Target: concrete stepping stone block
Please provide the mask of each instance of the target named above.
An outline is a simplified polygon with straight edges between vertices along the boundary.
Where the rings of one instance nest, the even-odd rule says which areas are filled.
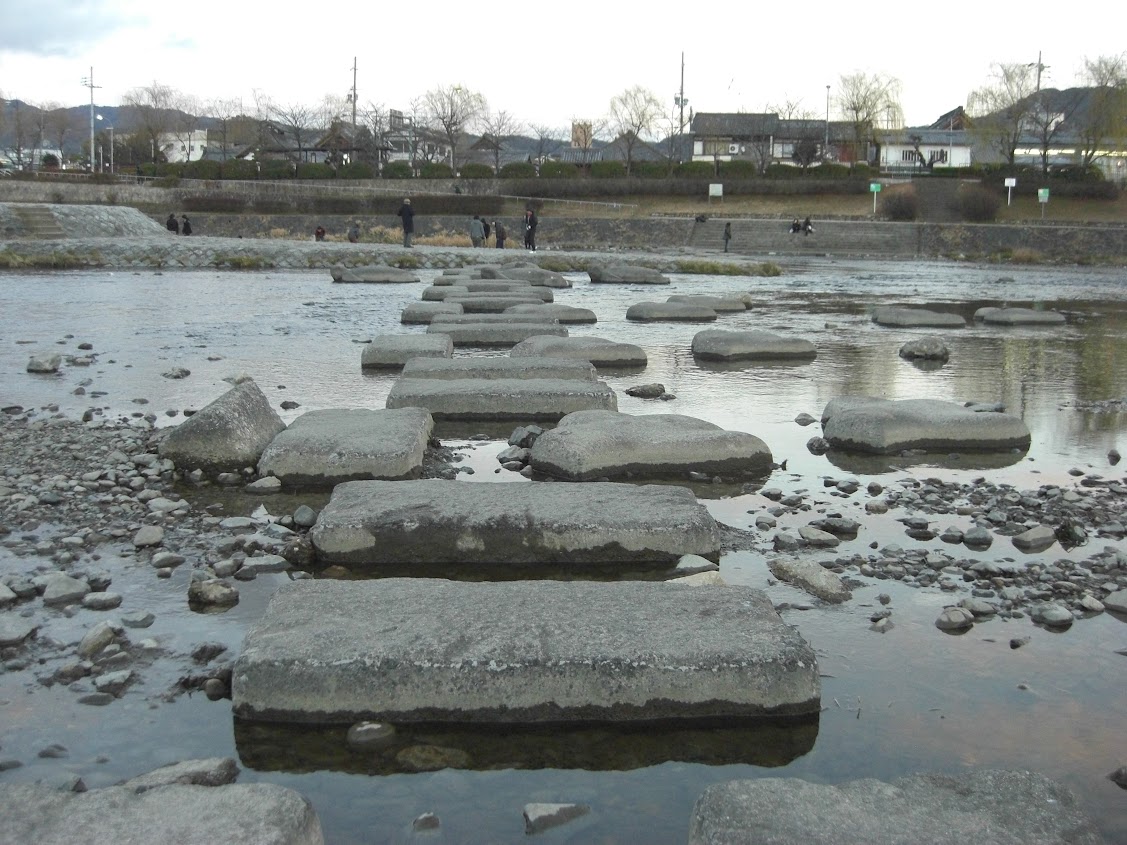
[[[499,314],[509,307],[520,304],[539,304],[549,300],[545,300],[535,293],[478,294],[472,293],[446,297],[443,302],[462,304],[464,313],[470,314],[477,313]],[[539,289],[550,294],[550,289]]]
[[[348,268],[340,266],[333,267],[330,272],[335,283],[418,283],[422,280],[416,273],[387,265],[372,265]]]
[[[716,320],[718,315],[713,309],[702,306],[683,303],[661,302],[641,302],[629,306],[626,313],[626,320],[644,322],[659,321],[682,322],[706,322]]]
[[[685,294],[672,295],[667,298],[667,302],[671,302],[696,305],[710,308],[718,313],[744,313],[747,309],[747,304],[743,299],[734,297],[722,297],[705,295]]]
[[[428,440],[433,430],[433,418],[424,409],[413,407],[393,410],[379,409],[326,409],[307,412],[296,419],[268,445],[257,465],[260,475],[277,477],[287,488],[328,488],[345,481],[361,479],[403,479],[416,477],[420,474]]]
[[[821,694],[815,653],[794,627],[784,624],[763,593],[745,586],[675,586],[651,582],[530,581],[482,582],[395,578],[363,582],[308,580],[281,586],[248,636],[233,671],[233,709],[244,720],[346,724],[367,718],[394,723],[433,722],[524,724],[593,721],[624,723],[656,719],[775,718],[818,713]]]
[[[362,348],[361,361],[362,369],[399,369],[409,360],[416,357],[443,358],[451,358],[453,353],[453,342],[449,337],[438,334],[414,335],[378,335]]]
[[[879,306],[874,309],[872,321],[882,326],[902,328],[927,327],[944,328],[964,328],[967,322],[960,315],[935,311],[927,309],[898,306]]]
[[[510,351],[510,357],[515,358],[547,356],[587,361],[597,367],[645,367],[648,362],[647,354],[639,345],[616,342],[608,339],[595,337],[560,337],[539,335],[527,338],[514,346]]]
[[[699,332],[693,337],[691,348],[693,355],[704,360],[718,360],[722,361],[788,359],[813,360],[818,355],[811,341],[795,338],[787,338],[777,334],[761,330],[731,331],[710,329]]]
[[[665,285],[670,284],[670,279],[658,271],[648,267],[619,264],[592,264],[587,271],[592,283],[623,284],[654,284]]]
[[[980,413],[956,403],[930,399],[891,400],[868,397],[842,397],[829,401],[822,413],[823,436],[834,448],[887,455],[909,449],[941,451],[1009,451],[1015,449],[1028,449],[1031,441],[1030,430],[1019,417],[1003,413]]]
[[[671,478],[691,471],[720,475],[764,475],[770,471],[772,460],[770,449],[760,438],[743,432],[729,431],[703,420],[676,414],[632,415],[607,411],[584,411],[570,414],[562,419],[557,427],[540,435],[531,449],[530,464],[536,472],[576,481],[607,477]]]
[[[429,324],[438,314],[447,314],[451,315],[462,314],[463,310],[460,304],[437,301],[421,301],[408,304],[401,313],[401,324]]]
[[[519,357],[519,359],[503,357],[443,359],[415,359],[406,363],[400,378],[468,379],[512,379],[517,378],[540,379],[552,379],[597,381],[596,369],[588,362],[567,359],[556,356]]]
[[[975,321],[998,325],[1060,325],[1066,323],[1065,315],[1051,310],[1040,310],[1018,307],[984,307],[978,309],[973,316]]]
[[[444,314],[436,316],[431,322],[435,324],[463,325],[468,324],[487,324],[491,323],[510,324],[537,324],[558,325],[559,321],[556,317],[546,312],[524,313],[513,313],[507,310],[501,313]],[[531,305],[532,308],[553,307],[548,305]]]
[[[686,487],[605,483],[520,483],[420,480],[416,481],[358,481],[338,485],[309,534],[319,560],[325,564],[436,563],[471,567],[488,563],[538,567],[575,565],[616,567],[621,564],[669,564],[690,553],[717,560],[720,539],[717,525],[706,509]]]
[[[515,378],[486,380],[478,378],[462,379],[401,378],[390,389],[386,402],[386,408],[418,407],[427,409],[435,419],[480,420],[553,421],[575,411],[596,409],[617,410],[617,397],[613,390],[603,382],[574,379],[544,378]]]
[[[592,324],[597,322],[597,316],[593,310],[559,303],[545,303],[541,305],[531,304],[523,304],[511,306],[505,310],[504,314],[528,316],[537,315],[549,315],[562,324]]]
[[[427,333],[441,333],[449,335],[455,346],[510,347],[529,337],[537,335],[554,335],[562,337],[568,336],[568,330],[565,326],[554,324],[521,322],[521,323],[437,323],[433,322],[427,328]]]

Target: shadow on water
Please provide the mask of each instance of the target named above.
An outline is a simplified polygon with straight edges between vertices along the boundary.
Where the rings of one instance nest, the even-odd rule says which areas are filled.
[[[892,455],[880,455],[831,449],[825,453],[825,458],[835,467],[855,475],[876,475],[919,467],[950,469],[974,471],[999,469],[1014,466],[1026,458],[1027,451],[942,453],[913,450],[902,454]]]
[[[711,765],[744,764],[772,768],[788,765],[813,749],[818,733],[819,715],[740,724],[728,718],[723,724],[670,722],[649,722],[633,725],[611,726],[599,725],[493,726],[400,725],[387,745],[374,750],[353,750],[346,744],[346,726],[306,726],[266,724],[234,719],[235,747],[244,765],[259,771],[313,772],[328,771],[373,775],[386,775],[418,771],[420,757],[459,769],[482,771],[498,769],[576,769],[594,771],[628,771],[673,761]],[[432,749],[429,754],[412,754],[420,746]]]

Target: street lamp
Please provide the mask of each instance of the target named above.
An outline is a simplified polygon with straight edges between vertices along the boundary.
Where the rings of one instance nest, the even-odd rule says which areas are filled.
[[[829,125],[830,103],[830,91],[831,87],[828,83],[826,86],[826,110],[825,133],[823,152],[823,160],[828,159],[829,151]]]
[[[110,173],[114,174],[114,126],[106,120],[110,133]],[[102,114],[97,114],[96,116],[97,120],[101,121],[105,120]],[[103,158],[103,171],[104,173],[104,156]]]
[[[90,91],[90,149],[89,153],[90,159],[90,172],[94,173],[94,122],[95,118],[94,107],[94,89],[102,86],[96,86],[94,82],[93,67],[91,67],[89,77],[83,77],[81,81],[84,87],[88,87]]]

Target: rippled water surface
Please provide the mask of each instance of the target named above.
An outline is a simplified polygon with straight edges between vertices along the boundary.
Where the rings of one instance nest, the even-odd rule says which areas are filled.
[[[162,688],[175,681],[154,668],[123,699],[105,708],[82,707],[66,689],[24,688],[0,674],[2,753],[26,761],[4,779],[32,780],[57,762],[35,761],[35,751],[52,741],[72,749],[65,765],[97,787],[176,759],[237,753],[249,779],[294,786],[313,800],[331,843],[410,841],[410,820],[426,811],[441,816],[444,842],[522,841],[521,811],[527,801],[591,803],[593,814],[547,836],[544,841],[684,842],[695,797],[710,783],[738,777],[791,776],[823,782],[979,767],[1033,768],[1072,787],[1112,841],[1127,841],[1127,795],[1104,776],[1127,761],[1123,738],[1127,715],[1127,625],[1108,614],[1080,621],[1065,633],[1053,634],[1022,619],[982,622],[964,636],[942,635],[932,623],[951,595],[878,580],[860,587],[846,607],[823,608],[789,587],[771,583],[763,559],[761,548],[725,555],[720,569],[727,581],[765,588],[774,600],[810,608],[783,612],[817,650],[823,674],[823,712],[815,722],[764,731],[736,726],[650,732],[420,733],[420,739],[467,750],[471,768],[424,774],[388,774],[383,762],[344,755],[333,732],[277,733],[232,723],[228,705],[195,697],[157,704]],[[816,511],[837,511],[866,523],[857,540],[844,542],[835,555],[869,554],[872,542],[917,547],[894,517],[865,517],[863,496],[831,498],[822,477],[876,479],[888,487],[909,476],[968,482],[980,476],[1022,488],[1073,482],[1070,467],[1122,478],[1105,456],[1121,442],[1122,414],[1083,410],[1084,403],[1127,396],[1127,296],[1123,271],[827,261],[788,266],[779,278],[676,276],[670,286],[595,286],[580,276],[555,301],[592,308],[600,322],[570,332],[638,343],[651,361],[643,372],[603,373],[627,413],[679,412],[759,435],[786,466],[767,481],[787,491],[805,491]],[[332,285],[327,272],[143,272],[0,274],[0,404],[53,409],[75,418],[93,406],[110,418],[155,413],[159,425],[172,425],[228,388],[225,377],[250,373],[276,407],[288,399],[300,407],[280,413],[287,422],[309,409],[382,406],[394,377],[360,372],[360,344],[375,335],[426,330],[398,324],[401,307],[419,296],[422,285]],[[856,394],[1001,402],[1028,423],[1034,438],[1028,454],[863,460],[845,455],[812,456],[804,445],[819,430],[792,422],[800,412],[818,416],[829,398]],[[702,366],[688,351],[699,324],[632,324],[623,318],[629,304],[676,294],[750,292],[757,305],[707,327],[764,329],[808,338],[818,346],[817,361],[799,366]],[[129,572],[131,560],[102,560],[130,607],[146,606],[159,616],[152,633],[174,650],[208,638],[237,646],[282,575],[240,586],[244,600],[228,614],[200,617],[183,607],[186,571],[167,581]],[[970,317],[980,305],[1034,305],[1065,312],[1064,327],[894,330],[875,326],[868,315],[877,304],[930,305]],[[706,487],[697,491],[720,521],[746,530],[769,503],[762,496]],[[466,451],[471,481],[494,480],[499,439],[471,447],[466,426],[437,432]],[[896,355],[905,340],[942,334],[952,355],[938,370],[916,367]],[[43,377],[25,373],[33,353],[80,354],[79,343],[91,343],[94,363]],[[891,595],[895,626],[884,635],[869,631],[869,619],[881,591]],[[679,398],[668,404],[629,398],[623,388],[657,380]],[[74,640],[92,616],[53,619],[46,634]],[[1032,559],[1000,540],[980,559]],[[1082,559],[1104,545],[1051,551],[1042,557]],[[191,376],[173,381],[161,375],[179,365]],[[290,506],[277,498],[264,504],[278,514]],[[1009,639],[1031,636],[1025,648],[1010,650]],[[779,523],[796,527],[814,516],[809,513]],[[0,559],[0,566],[24,569],[26,562]],[[942,522],[968,528],[966,517]]]

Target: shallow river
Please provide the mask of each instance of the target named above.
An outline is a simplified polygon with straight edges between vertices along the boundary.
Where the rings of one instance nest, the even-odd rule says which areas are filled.
[[[803,606],[783,613],[817,649],[823,678],[823,711],[817,722],[767,730],[734,727],[694,730],[427,734],[420,738],[469,750],[473,768],[407,775],[327,750],[339,744],[331,733],[279,734],[232,723],[228,703],[182,697],[166,704],[159,695],[176,679],[141,670],[144,681],[108,708],[83,707],[65,688],[48,689],[0,674],[0,747],[26,765],[1,777],[31,781],[60,765],[34,756],[49,741],[68,746],[67,768],[99,787],[172,760],[235,754],[245,769],[242,780],[268,780],[296,788],[313,800],[330,843],[411,841],[410,820],[426,811],[442,818],[442,842],[522,842],[521,808],[528,801],[590,803],[591,815],[540,838],[548,842],[684,843],[693,802],[707,784],[742,777],[793,776],[820,782],[983,767],[1033,768],[1072,787],[1111,841],[1127,842],[1127,795],[1104,776],[1126,762],[1127,623],[1108,614],[1079,621],[1064,633],[1052,633],[1023,619],[981,622],[963,636],[948,636],[933,626],[941,607],[960,596],[878,580],[861,586],[845,607],[823,607],[788,586],[770,583],[761,552],[769,548],[769,534],[756,550],[726,554],[720,565],[726,581],[764,588],[774,600]],[[1127,288],[1123,271],[824,261],[787,266],[779,278],[677,276],[669,287],[595,286],[579,276],[555,301],[594,309],[598,325],[570,327],[571,333],[638,343],[650,356],[646,370],[601,374],[619,393],[620,410],[631,413],[684,413],[760,436],[788,469],[774,471],[767,484],[808,496],[813,511],[780,519],[780,526],[798,527],[826,510],[859,519],[866,527],[832,555],[871,554],[870,543],[944,549],[939,539],[922,544],[907,537],[895,511],[875,518],[863,513],[865,495],[831,499],[822,477],[875,479],[888,488],[911,476],[966,482],[979,477],[1025,489],[1049,483],[1074,484],[1071,467],[1122,478],[1106,454],[1120,444],[1123,415],[1082,410],[1077,404],[1127,396]],[[225,376],[252,374],[275,406],[288,399],[300,407],[279,413],[288,422],[309,409],[382,406],[394,377],[360,372],[360,343],[378,334],[425,330],[398,324],[401,307],[419,296],[421,286],[333,285],[327,272],[118,272],[0,275],[0,406],[54,407],[71,418],[94,406],[110,418],[155,413],[158,425],[173,425],[229,388]],[[818,417],[829,398],[855,394],[1001,402],[1027,422],[1034,437],[1028,454],[866,460],[809,454],[804,443],[820,431],[792,421],[802,411]],[[627,305],[674,294],[746,292],[756,297],[754,309],[720,318],[713,328],[759,328],[811,339],[819,349],[817,361],[800,366],[701,366],[688,350],[699,325],[628,323]],[[159,615],[151,634],[175,651],[207,638],[236,648],[283,575],[241,585],[242,603],[224,615],[196,615],[184,606],[186,571],[162,582],[148,572],[114,579],[130,610],[144,606]],[[933,305],[970,317],[980,305],[1033,304],[1066,312],[1066,327],[891,330],[873,325],[868,314],[878,304]],[[444,442],[461,448],[474,472],[462,481],[528,481],[494,470],[503,439],[471,444],[472,427],[437,429]],[[721,522],[753,531],[755,514],[774,504],[755,493],[706,486],[697,491]],[[902,342],[929,334],[944,334],[952,359],[940,369],[916,367],[896,355]],[[64,366],[57,377],[25,373],[29,355],[53,350],[72,356],[91,343],[97,360],[89,367]],[[1082,559],[1113,541],[1025,556],[1002,537],[979,560]],[[869,618],[882,591],[892,597],[894,627],[885,635],[869,631]],[[678,398],[669,403],[627,398],[624,387],[657,380]],[[89,613],[53,621],[50,635],[73,640],[92,619]],[[112,572],[126,573],[135,565],[125,558],[98,562]],[[284,498],[262,501],[275,514],[293,508]],[[192,371],[183,381],[161,376],[176,365]],[[951,515],[938,524],[969,528],[969,518]],[[0,556],[0,572],[29,565]],[[1009,639],[1029,635],[1030,644],[1011,651]]]

